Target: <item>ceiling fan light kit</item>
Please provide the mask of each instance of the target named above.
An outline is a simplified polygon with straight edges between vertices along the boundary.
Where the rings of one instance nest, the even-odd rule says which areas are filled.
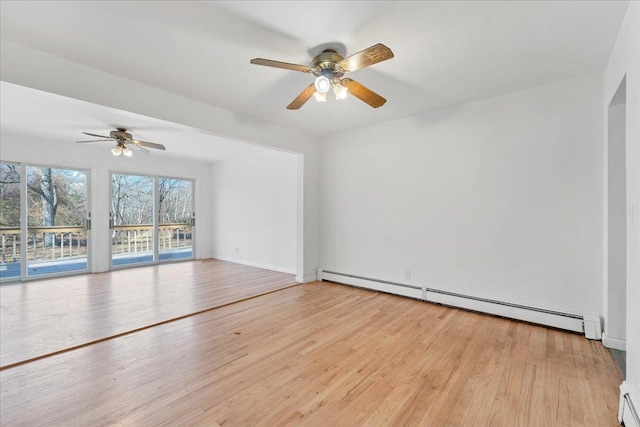
[[[131,157],[133,153],[128,147],[120,145],[116,145],[111,151],[114,156],[120,156],[121,154],[125,156],[126,157]]]
[[[316,91],[322,93],[326,94],[329,90],[331,87],[331,83],[329,79],[324,75],[319,75],[315,80],[314,85],[316,89]]]
[[[115,156],[123,155],[126,157],[132,157],[133,152],[128,145],[130,145],[144,152],[150,152],[145,148],[149,148],[162,150],[166,150],[165,145],[134,139],[130,132],[129,134],[126,128],[117,128],[117,130],[111,131],[109,136],[95,134],[84,132],[83,133],[90,136],[96,137],[101,139],[94,140],[76,141],[78,143],[87,143],[107,141],[116,141],[116,146],[111,149],[111,153]]]
[[[348,89],[339,82],[337,84],[333,85],[333,91],[336,98],[338,100],[346,98]]]
[[[374,108],[384,105],[386,99],[357,82],[349,78],[342,78],[346,74],[395,57],[393,52],[383,44],[377,44],[367,49],[345,58],[332,49],[326,49],[314,58],[311,66],[307,66],[259,58],[251,59],[250,64],[266,66],[302,72],[311,73],[316,76],[315,81],[305,88],[286,108],[293,110],[298,109],[313,96],[318,102],[326,102],[326,94],[332,89],[337,100],[346,98],[348,91],[354,96]]]
[[[313,94],[314,98],[319,102],[326,102],[326,92],[320,92],[316,90]]]

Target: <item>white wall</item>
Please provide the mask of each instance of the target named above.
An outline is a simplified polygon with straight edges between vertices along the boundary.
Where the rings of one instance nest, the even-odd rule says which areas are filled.
[[[296,155],[273,150],[214,163],[212,167],[212,229],[213,256],[217,258],[295,274],[297,266],[297,198],[298,160]]]
[[[640,295],[640,144],[640,3],[631,1],[604,74],[604,97],[601,108],[604,112],[605,127],[608,122],[608,107],[622,81],[626,76],[626,189],[627,211],[627,284],[626,288],[627,316],[626,323],[627,381],[637,389],[636,393],[640,394],[640,309],[639,305]],[[609,151],[606,137],[603,152]],[[603,238],[603,247],[607,250],[607,240]],[[607,206],[606,194],[602,205]],[[607,290],[606,277],[603,288]],[[605,217],[604,229],[607,223]]]
[[[109,220],[110,202],[110,172],[120,172],[195,179],[195,192],[194,196],[196,217],[203,220],[197,221],[195,248],[196,258],[201,259],[212,257],[211,237],[212,223],[207,219],[211,218],[211,164],[156,156],[137,152],[132,158],[115,157],[111,154],[109,148],[104,146],[98,147],[85,144],[74,146],[72,153],[68,149],[68,144],[2,134],[2,142],[0,153],[2,160],[65,167],[90,169],[92,196],[90,203],[92,216],[92,226],[91,235],[93,252],[91,256],[91,268],[93,273],[109,270],[110,244]]]
[[[308,135],[271,125],[264,122],[111,74],[53,55],[2,39],[0,43],[0,74],[3,81],[143,115],[185,125],[213,134],[236,140],[263,145],[299,154],[299,168],[303,191],[299,191],[298,210],[299,231],[298,236],[298,272],[303,271],[304,282],[314,280],[319,263],[319,152],[317,139]]]
[[[455,107],[325,138],[322,142],[322,269],[413,284],[470,295],[582,314],[602,314],[602,238],[602,115],[601,111],[602,75],[593,75]],[[411,279],[405,279],[405,270],[411,270]]]

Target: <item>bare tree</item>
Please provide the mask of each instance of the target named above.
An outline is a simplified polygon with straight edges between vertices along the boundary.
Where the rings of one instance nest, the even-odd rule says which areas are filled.
[[[5,227],[15,227],[20,225],[20,174],[18,166],[10,164],[0,164],[0,226]]]

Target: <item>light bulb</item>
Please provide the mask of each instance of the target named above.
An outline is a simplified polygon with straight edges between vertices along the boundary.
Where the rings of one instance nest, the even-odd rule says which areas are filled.
[[[337,100],[338,100],[346,98],[347,94],[347,88],[338,82],[336,82],[333,86],[333,91]]]
[[[119,156],[123,151],[122,147],[120,145],[116,145],[111,151],[114,156]]]
[[[326,93],[327,92],[323,93],[316,91],[313,95],[318,102],[326,102]]]
[[[122,149],[122,153],[127,157],[131,157],[132,156],[132,152],[129,148],[125,147]]]
[[[315,84],[316,91],[323,94],[327,93],[331,87],[331,83],[329,79],[325,76],[321,75],[316,78],[314,85]]]

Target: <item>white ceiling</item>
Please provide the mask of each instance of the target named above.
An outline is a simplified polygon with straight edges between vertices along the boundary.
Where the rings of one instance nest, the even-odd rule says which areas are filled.
[[[268,149],[259,146],[231,140],[204,133],[192,128],[165,121],[36,90],[0,81],[0,134],[4,143],[10,142],[13,137],[27,138],[44,141],[48,144],[64,144],[68,147],[76,141],[96,139],[82,134],[82,131],[102,135],[108,135],[110,130],[119,127],[126,127],[136,139],[160,143],[166,146],[166,151],[149,150],[151,155],[190,159],[208,163],[256,153]],[[94,147],[104,147],[105,156],[110,157],[109,150],[116,144],[109,142],[95,142]]]
[[[316,1],[121,1],[42,1],[1,1],[0,37],[129,79],[281,126],[317,136],[344,131],[588,74],[603,71],[627,7],[628,1],[441,1]],[[311,100],[296,112],[284,108],[314,77],[308,74],[252,65],[248,62],[255,56],[306,65],[323,47],[333,47],[344,55],[353,54],[380,41],[392,49],[396,57],[349,75],[389,100],[382,108],[374,109],[352,97],[324,104]],[[96,121],[59,117],[66,126],[82,125],[81,130],[98,131],[98,122],[115,125],[118,119],[95,111]],[[161,142],[160,133],[135,136]],[[3,117],[6,111],[3,92]]]

